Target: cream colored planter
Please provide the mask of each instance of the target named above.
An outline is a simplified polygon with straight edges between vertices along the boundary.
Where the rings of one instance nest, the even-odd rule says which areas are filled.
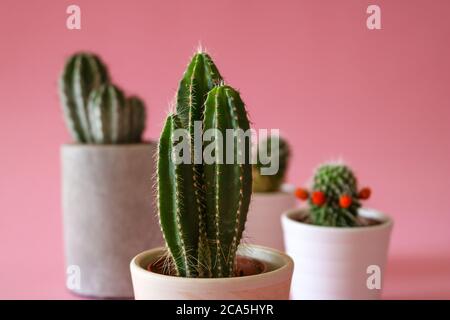
[[[295,267],[291,291],[291,298],[296,299],[380,299],[385,264],[387,257],[390,236],[393,225],[391,218],[376,211],[366,209],[360,210],[360,215],[382,221],[383,223],[375,226],[347,228],[323,227],[303,223],[292,219],[308,213],[305,209],[289,211],[282,216],[282,223],[287,253],[295,260]],[[380,280],[381,288],[377,288],[377,279]]]
[[[296,199],[292,190],[294,187],[287,185],[282,188],[287,191],[261,193],[253,192],[246,224],[245,235],[245,241],[252,244],[261,245],[276,249],[284,252],[283,238],[281,224],[280,220],[281,214],[292,208],[296,207]]]
[[[185,299],[192,300],[219,300],[224,299],[251,300],[268,299],[273,300],[288,299],[293,267],[293,262],[290,257],[278,251],[264,247],[251,245],[239,247],[238,254],[259,260],[267,264],[268,271],[258,275],[229,278],[186,278],[162,275],[154,272],[147,271],[147,266],[161,257],[165,252],[164,248],[157,248],[140,253],[131,261],[130,266],[135,298],[139,300],[162,299],[181,300]]]
[[[149,247],[160,246],[163,242],[156,216],[152,177],[155,171],[154,156],[156,146],[152,143],[126,145],[64,145],[61,150],[62,170],[62,199],[66,265],[68,275],[67,284],[68,288],[78,294],[97,297],[119,298],[134,297],[129,272],[129,260],[138,253]]]

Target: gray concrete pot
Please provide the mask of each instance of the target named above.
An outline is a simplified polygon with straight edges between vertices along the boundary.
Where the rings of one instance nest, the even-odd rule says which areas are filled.
[[[155,167],[154,154],[157,148],[153,142],[127,145],[64,145],[61,150],[62,170],[62,195],[64,235],[67,272],[67,287],[73,292],[86,296],[109,298],[133,298],[133,292],[129,270],[129,261],[138,253],[150,248],[161,246],[163,242],[157,219],[155,192],[151,189],[154,184]]]

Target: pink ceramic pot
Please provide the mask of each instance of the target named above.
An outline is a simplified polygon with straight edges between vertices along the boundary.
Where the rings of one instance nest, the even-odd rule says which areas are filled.
[[[130,267],[135,299],[140,300],[166,299],[177,300],[198,300],[213,300],[234,299],[238,300],[281,299],[288,299],[293,269],[293,262],[290,257],[279,251],[259,246],[240,246],[238,251],[240,255],[258,260],[265,263],[267,267],[266,272],[257,275],[228,278],[187,278],[163,275],[147,270],[148,265],[160,259],[165,254],[165,249],[161,247],[143,252],[136,256],[131,262]]]

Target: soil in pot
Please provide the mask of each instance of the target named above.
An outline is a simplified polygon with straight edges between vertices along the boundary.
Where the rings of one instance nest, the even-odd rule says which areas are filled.
[[[258,260],[242,256],[237,256],[237,264],[236,277],[240,277],[249,276],[260,274],[266,272],[267,268],[266,264]],[[147,270],[156,273],[163,275],[170,276],[176,276],[174,270],[170,266],[166,257],[161,257],[161,258],[147,266]]]
[[[379,225],[383,223],[383,221],[380,221],[375,219],[359,216],[357,217],[358,225],[355,227],[367,227]],[[303,215],[298,215],[294,217],[292,217],[292,219],[298,222],[309,224],[313,224],[311,219],[309,215],[305,214]]]

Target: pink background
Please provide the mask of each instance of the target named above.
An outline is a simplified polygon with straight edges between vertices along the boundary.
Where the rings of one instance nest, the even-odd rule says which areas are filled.
[[[294,155],[290,172],[290,181],[298,185],[304,184],[317,163],[341,156],[355,168],[362,183],[373,188],[374,194],[368,205],[394,216],[395,222],[384,294],[384,298],[450,298],[450,125],[450,44],[449,1],[316,1],[207,0],[177,1],[34,1],[2,0],[0,6],[0,138],[2,144],[0,177],[0,298],[74,298],[65,289],[61,226],[59,146],[71,140],[63,123],[56,87],[65,58],[77,50],[91,50],[99,53],[108,64],[115,81],[127,91],[142,96],[149,106],[147,138],[156,138],[183,71],[197,44],[201,42],[212,55],[229,84],[241,90],[256,128],[279,128],[292,144]],[[74,2],[82,8],[82,31],[70,31],[65,28],[66,7]],[[366,9],[369,4],[379,4],[382,11],[382,30],[370,31],[365,27]]]

